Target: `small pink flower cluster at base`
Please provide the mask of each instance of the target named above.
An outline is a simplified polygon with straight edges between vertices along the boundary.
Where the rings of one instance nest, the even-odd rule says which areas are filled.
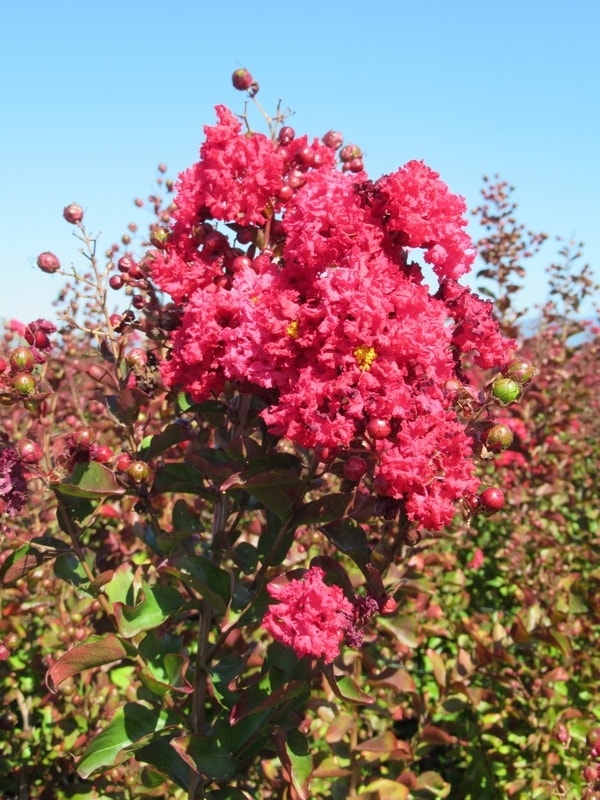
[[[198,401],[221,392],[228,381],[270,398],[263,417],[272,433],[306,447],[332,447],[351,456],[367,430],[369,472],[365,477],[375,493],[402,502],[411,521],[437,531],[452,520],[457,499],[474,495],[480,485],[474,467],[473,441],[455,407],[455,394],[445,387],[463,379],[463,357],[484,369],[505,365],[515,344],[501,335],[489,301],[482,300],[458,282],[470,269],[476,255],[466,230],[465,205],[423,161],[411,161],[392,174],[371,182],[365,171],[345,171],[340,138],[309,141],[286,126],[280,139],[242,130],[240,121],[224,106],[217,107],[217,125],[207,127],[198,162],[179,176],[173,225],[147,260],[154,282],[183,309],[182,324],[173,334],[171,355],[162,367],[166,384],[180,387]],[[425,283],[419,257],[430,265],[439,285],[430,289]]]
[[[330,663],[338,656],[341,644],[353,624],[354,608],[339,586],[329,585],[324,582],[324,571],[319,567],[312,567],[299,579],[291,580],[286,583],[272,582],[267,585],[267,590],[276,602],[270,606],[262,622],[263,627],[277,640],[294,650],[298,657],[309,656],[323,659],[325,663]]]

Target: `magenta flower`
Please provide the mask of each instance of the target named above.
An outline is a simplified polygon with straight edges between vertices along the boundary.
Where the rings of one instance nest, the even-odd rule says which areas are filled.
[[[277,640],[294,650],[298,657],[310,656],[324,659],[325,663],[331,663],[339,654],[340,646],[347,632],[353,627],[354,611],[352,603],[347,599],[339,586],[325,584],[323,579],[324,571],[319,567],[311,567],[300,580],[291,580],[287,583],[271,582],[267,587],[268,593],[277,601],[269,607],[263,621],[263,627]]]
[[[163,252],[155,254],[150,266],[154,282],[184,308],[181,326],[173,334],[171,356],[162,366],[165,383],[180,387],[198,401],[222,391],[227,382],[270,398],[262,416],[272,433],[305,447],[345,448],[362,436],[369,421],[380,420],[388,434],[372,443],[370,474],[365,476],[378,493],[402,503],[409,518],[425,529],[438,530],[453,519],[456,501],[476,493],[480,482],[475,473],[473,443],[446,387],[451,381],[462,383],[464,370],[471,362],[484,369],[504,366],[516,344],[502,336],[489,303],[458,282],[473,264],[474,250],[466,229],[465,204],[425,163],[414,161],[373,183],[363,173],[339,172],[330,148],[301,136],[284,145],[259,133],[243,134],[238,120],[223,105],[217,108],[218,124],[207,128],[199,162],[179,177],[174,226]],[[432,265],[434,286],[427,286],[421,262]],[[220,220],[237,236],[237,243],[215,227]],[[239,255],[249,245],[240,267]]]

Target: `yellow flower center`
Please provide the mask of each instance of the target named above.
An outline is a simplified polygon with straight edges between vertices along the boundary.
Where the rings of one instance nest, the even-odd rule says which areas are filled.
[[[361,370],[366,371],[370,370],[371,366],[377,355],[375,349],[371,346],[361,345],[354,350],[353,354],[358,365]]]
[[[287,325],[286,329],[286,333],[291,337],[295,339],[299,337],[299,328],[298,321],[294,320]]]

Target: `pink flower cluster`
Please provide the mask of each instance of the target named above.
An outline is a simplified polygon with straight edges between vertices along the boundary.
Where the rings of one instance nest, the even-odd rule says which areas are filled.
[[[324,659],[325,663],[330,663],[336,658],[347,631],[353,627],[354,608],[339,586],[329,585],[324,582],[324,571],[319,567],[311,567],[301,579],[291,580],[286,583],[272,582],[267,585],[268,593],[277,601],[270,606],[262,622],[264,628],[277,640],[294,650],[298,657],[310,656]]]
[[[381,420],[387,435],[368,440],[370,479],[375,492],[403,502],[410,518],[426,528],[439,529],[453,518],[455,501],[476,491],[479,484],[474,472],[473,443],[453,405],[455,396],[445,386],[462,378],[463,355],[484,369],[505,364],[514,345],[500,334],[489,304],[457,282],[471,268],[475,255],[466,229],[465,205],[424,162],[411,161],[392,174],[371,182],[364,172],[340,171],[335,149],[320,141],[287,135],[284,141],[242,131],[240,122],[225,107],[217,107],[218,124],[207,128],[198,163],[179,176],[175,220],[162,250],[153,254],[152,275],[156,284],[184,309],[181,326],[173,335],[171,356],[163,366],[166,383],[181,387],[198,400],[221,391],[228,380],[244,390],[260,389],[271,402],[262,415],[272,432],[307,447],[336,447],[340,453],[355,451],[371,421]],[[420,258],[431,265],[438,286],[426,286]]]

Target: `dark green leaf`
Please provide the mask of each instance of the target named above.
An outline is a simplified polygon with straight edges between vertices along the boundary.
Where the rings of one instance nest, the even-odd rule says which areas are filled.
[[[215,493],[205,488],[204,483],[204,472],[192,465],[183,463],[169,463],[161,466],[156,473],[153,485],[153,493],[177,492],[193,494],[207,498],[213,498]]]
[[[258,683],[254,684],[244,691],[231,711],[230,720],[232,725],[252,714],[259,713],[272,708],[285,705],[286,707],[297,697],[304,693],[306,683],[302,681],[291,681],[276,688],[272,687],[272,672]]]
[[[118,756],[124,750],[134,750],[135,744],[149,735],[164,728],[167,721],[166,715],[162,712],[136,702],[130,702],[117,710],[109,724],[99,735],[94,738],[78,762],[77,771],[81,777],[86,778],[94,772],[117,763]]]
[[[122,390],[119,395],[111,395],[105,396],[105,403],[112,414],[118,419],[126,425],[132,425],[136,420],[142,407],[148,404],[149,400],[149,396],[136,387]]]
[[[364,569],[370,560],[370,550],[367,536],[364,530],[354,519],[349,518],[345,518],[340,520],[331,522],[319,528],[336,548],[353,559],[358,566]]]
[[[269,565],[275,566],[281,563],[285,558],[293,542],[295,529],[290,525],[282,532],[282,518],[274,511],[268,510],[266,514],[266,529],[259,538],[257,545],[260,558],[263,562],[268,559]]]
[[[245,487],[249,494],[261,503],[265,508],[274,513],[283,521],[289,518],[296,504],[298,499],[305,490],[305,485],[303,481],[296,480],[295,485],[284,487],[273,485],[256,486],[248,485]]]
[[[173,507],[172,520],[174,530],[183,532],[198,533],[204,531],[204,527],[201,522],[198,515],[190,508],[184,500],[178,499]]]
[[[190,433],[188,425],[182,419],[168,425],[159,433],[144,439],[139,450],[139,456],[144,460],[149,460],[157,457],[173,446],[190,439]]]
[[[187,791],[189,787],[191,773],[189,767],[170,745],[174,735],[169,732],[162,735],[155,736],[151,741],[135,751],[136,760],[150,765],[169,778],[178,786]]]
[[[298,515],[295,519],[296,525],[312,524],[316,523],[321,524],[342,519],[346,512],[351,499],[351,495],[347,493],[329,494],[317,500],[308,503],[302,506]]]
[[[254,546],[247,542],[242,542],[233,549],[232,557],[236,565],[247,575],[252,574],[256,569],[258,562],[258,551]]]
[[[218,567],[206,558],[199,556],[194,556],[186,554],[180,554],[169,560],[167,564],[161,566],[161,572],[176,578],[192,588],[211,603],[218,614],[224,614],[231,599],[231,579],[228,572]]]
[[[181,637],[171,635],[163,631],[154,630],[147,634],[139,646],[139,651],[147,664],[147,668],[142,675],[142,679],[148,689],[156,694],[162,695],[171,690],[186,694],[192,693],[193,689],[186,677],[189,666],[189,658],[182,652],[183,646]]]
[[[178,737],[171,740],[171,745],[184,761],[195,771],[215,781],[225,781],[233,779],[237,775],[239,768],[239,762],[230,752],[227,742],[222,740],[217,731],[215,733],[207,735],[190,735]]]
[[[119,632],[123,637],[130,638],[142,632],[158,627],[176,610],[183,604],[183,598],[174,587],[158,584],[150,585],[139,572],[134,574],[130,564],[122,564],[103,587],[112,604]]]
[[[116,496],[125,494],[125,488],[119,485],[112,470],[97,462],[91,461],[77,464],[68,478],[55,489],[62,494],[82,498],[101,498],[109,496]]]
[[[323,674],[336,697],[342,700],[358,704],[371,704],[375,702],[374,698],[363,692],[355,680],[346,675],[342,676],[338,679],[335,677],[332,664],[327,664],[323,666]]]
[[[189,666],[190,659],[182,654],[176,654],[172,653],[166,655],[161,670],[162,679],[157,677],[157,670],[155,664],[153,669],[146,669],[141,672],[141,680],[148,689],[155,694],[161,696],[168,692],[173,691],[183,694],[192,694],[193,688],[186,677]]]
[[[97,507],[101,498],[94,498],[94,501],[88,498],[73,496],[61,495],[57,511],[57,518],[61,529],[70,535],[74,528],[85,527],[89,524]]]
[[[169,616],[183,605],[183,598],[175,588],[168,586],[156,585],[152,586],[143,581],[134,604],[114,603],[113,608],[119,633],[126,638],[130,638],[144,631],[148,631],[164,623]]]
[[[79,590],[89,594],[89,588],[90,580],[79,558],[74,553],[68,552],[58,556],[54,565],[54,572],[57,577],[71,584]],[[89,566],[93,565],[93,557],[89,554]]]

